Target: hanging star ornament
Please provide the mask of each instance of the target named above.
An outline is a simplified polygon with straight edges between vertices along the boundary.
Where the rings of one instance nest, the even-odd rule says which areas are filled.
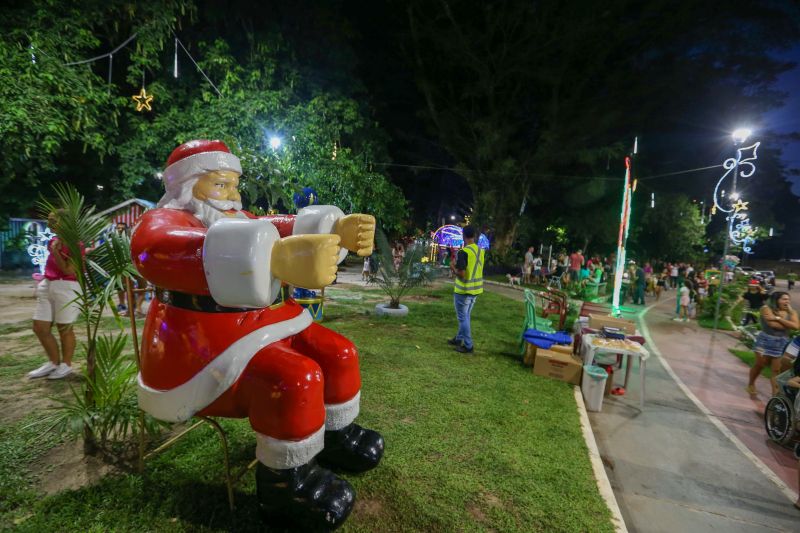
[[[734,212],[746,211],[748,208],[749,202],[745,202],[740,199],[733,205]]]
[[[153,99],[153,95],[148,95],[145,88],[143,86],[139,94],[131,97],[136,103],[136,111],[139,112],[144,111],[142,110],[152,111],[151,103]]]

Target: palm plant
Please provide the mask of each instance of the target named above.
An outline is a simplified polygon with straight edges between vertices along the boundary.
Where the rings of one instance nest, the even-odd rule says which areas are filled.
[[[118,442],[135,433],[140,414],[135,393],[135,377],[137,373],[137,366],[124,352],[128,337],[126,333],[119,333],[115,335],[99,335],[96,340],[96,356],[93,376],[85,376],[85,388],[90,394],[84,394],[72,387],[70,396],[66,398],[56,398],[56,407],[38,423],[45,425],[48,431],[76,434],[87,431],[92,435],[100,449],[107,449],[110,442]],[[146,432],[156,433],[163,424],[148,416],[144,420]]]
[[[108,306],[113,310],[121,332],[123,327],[112,301],[114,295],[125,288],[125,278],[130,279],[136,272],[131,261],[128,237],[114,232],[104,235],[110,221],[96,213],[95,206],[87,206],[84,198],[72,185],[58,185],[54,187],[56,201],[41,198],[39,207],[45,217],[51,213],[57,213],[59,238],[69,251],[71,265],[76,273],[79,288],[74,301],[79,307],[79,323],[86,328],[86,362],[84,388],[82,394],[73,390],[72,399],[60,403],[60,412],[50,419],[52,429],[71,431],[82,425],[86,452],[93,452],[98,444],[105,445],[108,436],[127,432],[130,420],[122,416],[133,416],[127,407],[132,398],[135,406],[135,398],[131,389],[135,372],[129,359],[126,364],[120,354],[127,340],[127,334],[97,337],[104,312]],[[84,259],[83,247],[93,247],[90,251]]]
[[[370,283],[374,283],[390,298],[389,309],[399,309],[401,298],[410,290],[416,287],[428,285],[435,279],[436,275],[434,268],[429,264],[421,261],[427,255],[425,246],[417,241],[407,249],[399,265],[395,267],[389,242],[386,236],[380,229],[376,233],[377,246],[376,253],[372,255],[373,260],[377,259],[377,271],[375,276],[370,279]]]

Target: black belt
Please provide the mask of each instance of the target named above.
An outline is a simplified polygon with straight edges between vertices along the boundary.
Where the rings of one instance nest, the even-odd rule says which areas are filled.
[[[211,296],[201,295],[197,295],[175,291],[171,291],[160,288],[156,288],[156,297],[162,303],[176,307],[193,311],[212,313],[235,313],[253,311],[253,309],[245,308],[224,307],[215,302]]]

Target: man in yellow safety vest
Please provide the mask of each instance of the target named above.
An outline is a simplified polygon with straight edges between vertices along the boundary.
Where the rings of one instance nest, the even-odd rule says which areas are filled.
[[[475,231],[472,226],[463,227],[464,248],[458,252],[456,263],[450,265],[455,277],[454,302],[459,328],[456,336],[447,342],[455,346],[455,350],[461,353],[468,354],[473,353],[473,343],[471,335],[470,318],[471,312],[478,295],[483,292],[483,268],[485,256],[485,251],[477,246],[475,239]]]

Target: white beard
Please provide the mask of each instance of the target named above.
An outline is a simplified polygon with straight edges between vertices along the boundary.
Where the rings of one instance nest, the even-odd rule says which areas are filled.
[[[241,202],[208,199],[205,201],[192,197],[188,204],[183,208],[190,211],[208,228],[219,219],[227,217],[248,218],[241,210],[242,206]],[[236,210],[235,214],[224,213],[229,210]]]

